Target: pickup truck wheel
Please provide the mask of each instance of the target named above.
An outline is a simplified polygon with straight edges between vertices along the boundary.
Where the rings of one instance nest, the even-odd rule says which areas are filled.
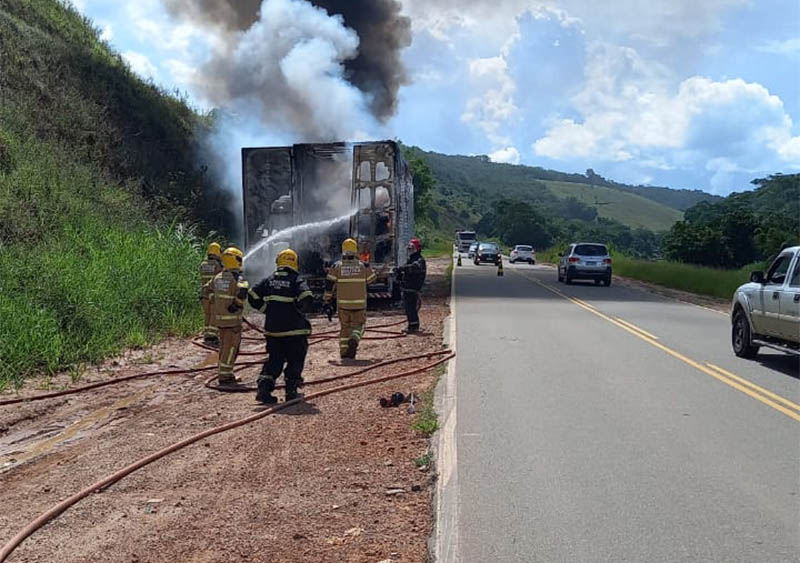
[[[749,323],[743,310],[739,310],[735,313],[732,329],[732,344],[735,355],[744,358],[755,358],[760,348],[751,344],[751,333]]]
[[[571,285],[573,282],[572,278],[568,272],[565,275],[565,284],[567,285]]]
[[[611,284],[611,276],[607,276],[603,281],[604,286],[609,287]]]

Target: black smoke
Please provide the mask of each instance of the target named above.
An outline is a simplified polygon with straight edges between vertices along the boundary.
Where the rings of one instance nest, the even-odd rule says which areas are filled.
[[[395,0],[311,0],[312,4],[325,9],[330,14],[342,15],[346,26],[356,31],[360,39],[359,52],[357,58],[344,62],[348,80],[361,90],[372,96],[371,109],[375,116],[384,120],[395,113],[397,105],[397,94],[399,89],[407,80],[407,74],[401,60],[401,51],[411,44],[411,27],[410,20],[400,14],[401,4]]]
[[[407,82],[407,74],[401,58],[402,50],[411,44],[411,21],[401,14],[402,5],[396,0],[308,0],[310,4],[325,10],[331,15],[340,15],[346,26],[356,32],[359,38],[359,48],[357,56],[344,62],[347,81],[369,96],[371,113],[383,122],[396,112],[399,87]],[[228,32],[248,30],[259,18],[260,0],[162,0],[168,11],[174,17],[187,19]]]

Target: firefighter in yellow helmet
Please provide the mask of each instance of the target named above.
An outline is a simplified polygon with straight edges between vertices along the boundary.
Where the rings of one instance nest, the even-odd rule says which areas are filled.
[[[336,298],[337,307],[340,324],[340,333],[339,337],[341,358],[355,358],[357,348],[365,330],[367,298],[367,286],[375,281],[376,275],[367,264],[361,262],[357,257],[358,249],[357,241],[349,237],[342,244],[342,259],[331,267],[327,275],[325,292],[323,298],[325,306],[324,310],[331,318],[332,312],[332,306],[331,301]]]
[[[229,247],[222,254],[221,258],[223,270],[204,286],[204,297],[210,300],[212,313],[212,321],[217,328],[219,340],[218,381],[220,385],[235,385],[237,381],[233,371],[241,340],[241,327],[244,304],[249,288],[248,282],[242,276],[243,255],[242,251],[234,247]]]
[[[265,314],[265,329],[268,357],[259,376],[256,400],[265,404],[274,404],[278,399],[271,395],[277,378],[284,372],[286,389],[285,396],[286,402],[303,397],[297,390],[303,385],[302,373],[308,348],[308,338],[311,333],[311,325],[304,315],[313,307],[313,296],[306,282],[299,275],[298,257],[295,251],[287,249],[279,253],[276,261],[277,269],[272,275],[260,282],[249,291],[248,300],[251,306]]]
[[[204,315],[204,325],[203,334],[205,343],[216,347],[219,343],[217,328],[213,324],[211,303],[209,299],[205,297],[204,290],[205,285],[215,277],[223,269],[221,258],[222,250],[220,245],[216,242],[213,242],[208,245],[206,259],[200,264],[200,272],[201,284],[200,299],[203,307]]]

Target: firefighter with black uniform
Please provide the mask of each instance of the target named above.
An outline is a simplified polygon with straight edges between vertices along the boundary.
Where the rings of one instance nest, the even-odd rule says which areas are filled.
[[[219,347],[218,372],[218,381],[221,386],[237,385],[237,381],[234,375],[234,364],[239,351],[242,330],[241,326],[245,300],[247,297],[249,286],[242,274],[243,256],[242,251],[235,247],[229,247],[222,254],[221,258],[223,270],[204,286],[203,296],[210,301],[214,326],[218,329]]]
[[[213,242],[208,245],[207,252],[207,258],[200,264],[200,272],[201,284],[200,299],[203,307],[204,315],[204,328],[203,332],[204,342],[209,345],[218,346],[219,342],[217,327],[213,325],[213,313],[210,300],[205,297],[204,290],[205,285],[209,282],[219,273],[223,270],[221,259],[222,250],[220,245],[216,242]]]
[[[311,310],[313,303],[312,293],[307,284],[299,275],[298,257],[295,251],[287,249],[279,253],[276,260],[277,268],[276,272],[253,287],[248,294],[248,300],[251,306],[265,314],[265,329],[268,357],[259,376],[256,400],[265,404],[274,404],[278,400],[272,395],[276,380],[283,370],[286,386],[285,400],[289,401],[303,397],[297,391],[303,385],[302,373],[308,348],[308,338],[311,333],[311,325],[304,315]]]
[[[340,324],[340,333],[339,337],[341,358],[355,358],[359,343],[364,333],[366,321],[367,293],[367,286],[375,281],[377,276],[367,264],[361,262],[357,257],[358,249],[357,241],[349,237],[342,244],[342,259],[331,267],[327,275],[325,292],[323,298],[325,311],[330,319],[333,311],[331,302],[335,296]]]
[[[420,294],[426,277],[426,262],[421,253],[421,243],[419,239],[413,237],[408,245],[409,257],[406,265],[399,268],[399,277],[401,285],[405,309],[408,322],[407,333],[419,332],[420,324],[418,312],[421,306],[421,298]]]

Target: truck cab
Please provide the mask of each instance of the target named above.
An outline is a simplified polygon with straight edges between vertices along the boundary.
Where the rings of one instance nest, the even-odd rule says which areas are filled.
[[[758,271],[752,273],[750,282],[739,287],[734,294],[731,311],[732,335],[732,347],[737,356],[748,358],[755,357],[761,347],[767,347],[791,354],[800,355],[800,246],[783,249],[771,264],[766,273]]]
[[[457,231],[455,238],[455,244],[457,252],[467,252],[472,244],[477,241],[476,233],[473,231]]]

